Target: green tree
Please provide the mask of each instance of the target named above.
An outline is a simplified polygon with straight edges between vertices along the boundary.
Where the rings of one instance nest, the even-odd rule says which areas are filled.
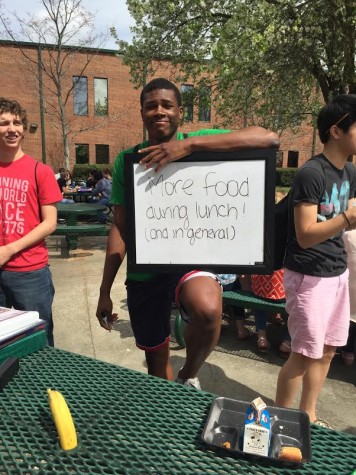
[[[67,112],[75,82],[85,75],[85,71],[97,51],[95,48],[87,48],[95,45],[98,49],[104,42],[106,38],[102,35],[97,35],[94,30],[94,15],[82,7],[82,0],[40,0],[43,10],[42,14],[32,15],[27,13],[20,16],[14,11],[7,16],[0,0],[0,23],[2,27],[1,36],[15,41],[23,54],[24,64],[43,86],[42,94],[45,104],[45,113],[51,117],[52,124],[59,129],[62,141],[65,168],[70,168],[70,148],[71,138],[85,130],[92,129],[92,125],[75,126],[71,123],[70,116]],[[37,44],[41,55],[34,59],[23,44],[24,40]],[[68,80],[70,68],[73,63],[77,65],[78,72],[76,81]],[[87,54],[78,60],[78,52]]]
[[[318,99],[320,92],[325,102],[339,93],[356,93],[355,66],[355,43],[356,5],[355,0],[200,0],[168,0],[164,2],[156,0],[127,0],[128,9],[136,22],[132,44],[118,40],[118,44],[124,53],[124,60],[130,67],[133,80],[137,86],[142,85],[145,70],[150,75],[155,71],[155,60],[170,59],[174,64],[182,66],[182,76],[176,80],[192,78],[198,83],[204,72],[208,72],[209,82],[205,77],[204,86],[210,86],[220,113],[229,122],[239,116],[243,118],[245,124],[257,123],[279,130],[298,125],[304,118],[311,117],[320,106]]]

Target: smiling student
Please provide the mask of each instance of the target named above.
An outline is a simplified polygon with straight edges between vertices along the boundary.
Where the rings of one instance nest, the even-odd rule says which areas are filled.
[[[317,402],[337,347],[345,345],[347,340],[350,317],[349,290],[347,259],[343,238],[344,230],[356,224],[355,192],[356,188],[355,166],[347,161],[349,156],[356,154],[356,95],[339,95],[323,107],[319,113],[317,123],[320,140],[323,144],[323,152],[304,164],[297,173],[292,187],[288,205],[291,219],[290,230],[291,237],[287,247],[285,263],[284,283],[286,294],[286,309],[288,313],[288,327],[291,338],[291,355],[279,373],[275,404],[284,407],[291,407],[299,389],[302,388],[299,408],[307,412],[311,422],[321,426],[331,428],[327,422],[317,417],[316,408]]]
[[[176,381],[184,385],[201,388],[197,376],[199,369],[214,347],[219,338],[222,313],[222,298],[220,282],[216,275],[207,272],[193,271],[185,275],[174,273],[128,273],[126,282],[129,314],[137,346],[144,350],[149,374],[172,380],[173,371],[169,361],[169,344],[171,308],[174,295],[183,317],[187,323],[185,330],[186,352],[186,362],[179,372]],[[239,131],[213,130],[202,130],[184,135],[177,130],[183,115],[183,110],[180,92],[174,84],[162,77],[151,81],[143,88],[140,98],[142,120],[148,132],[148,140],[139,145],[139,150],[148,154],[140,162],[148,168],[153,167],[157,171],[164,165],[189,155],[195,151],[230,151],[248,148],[278,147],[279,139],[277,135],[260,127],[248,127]],[[115,162],[114,168],[111,201],[114,205],[114,222],[108,240],[105,263],[96,315],[102,327],[110,331],[115,317],[110,291],[117,272],[125,256],[126,222],[124,169],[124,154],[135,151],[133,147],[120,153]]]
[[[41,319],[45,320],[48,343],[53,346],[53,336],[52,305],[54,289],[48,265],[48,254],[44,239],[56,229],[57,217],[56,202],[60,201],[62,197],[51,168],[39,162],[22,151],[22,143],[27,126],[27,115],[18,102],[1,97],[0,102],[0,306],[24,310],[38,311]]]

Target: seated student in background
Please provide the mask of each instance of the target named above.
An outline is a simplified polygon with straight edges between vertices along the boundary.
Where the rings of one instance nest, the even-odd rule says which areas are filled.
[[[93,202],[103,204],[109,204],[110,197],[112,185],[112,180],[111,173],[110,169],[107,168],[100,171],[95,170],[93,173],[94,179],[96,183],[94,188],[91,192],[92,196],[90,200],[88,198],[88,202]]]
[[[94,178],[94,170],[90,170],[88,173],[88,179],[86,181],[86,188],[94,188],[96,184],[96,182]]]
[[[290,237],[286,251],[284,282],[286,297],[286,309],[288,313],[288,327],[291,338],[291,355],[279,372],[275,402],[277,406],[292,407],[299,389],[302,388],[299,408],[307,412],[311,422],[324,427],[331,427],[328,423],[318,418],[316,408],[317,402],[337,347],[344,346],[347,341],[350,318],[349,283],[349,272],[347,268],[347,255],[344,247],[343,234],[346,229],[356,224],[356,207],[353,206],[356,187],[355,166],[347,161],[349,156],[356,154],[356,95],[352,94],[338,96],[325,105],[318,114],[317,125],[320,139],[323,144],[323,152],[307,162],[298,170],[294,180],[289,198],[289,215]]]
[[[251,275],[251,290],[254,295],[261,297],[269,301],[280,302],[285,302],[285,294],[283,282],[283,269],[280,269],[269,275]],[[264,310],[256,310],[254,311],[257,336],[257,345],[260,352],[267,352],[270,348],[270,344],[267,338],[266,330],[270,314]],[[290,339],[287,327],[282,341],[279,347],[279,353],[281,357],[288,358],[291,350],[290,345]],[[273,314],[272,318],[277,321],[276,314]],[[281,317],[277,320],[283,320]]]
[[[68,178],[68,171],[63,168],[58,169],[60,173],[60,177],[57,181],[58,186],[61,192],[63,197],[61,201],[62,203],[71,204],[75,202],[73,199],[64,197],[65,193],[69,193],[77,190],[79,188],[72,188],[68,183],[69,179]]]
[[[112,185],[112,180],[111,173],[110,169],[106,168],[101,173],[96,171],[93,173],[94,179],[101,177],[97,182],[94,189],[92,191],[92,197],[88,197],[87,202],[90,203],[107,205],[108,206],[110,202],[110,197]],[[102,212],[98,215],[98,219],[100,223],[105,223],[107,220],[107,216]]]
[[[61,168],[59,168],[57,173],[55,173],[55,177],[56,181],[60,178],[60,172]]]
[[[344,233],[344,237],[345,249],[347,253],[347,264],[349,272],[349,282],[350,304],[350,324],[347,345],[341,348],[341,357],[345,365],[352,365],[355,359],[356,345],[356,230],[351,230]]]
[[[245,325],[245,310],[241,307],[229,306],[229,313],[231,313],[235,320],[237,335],[237,340],[245,340],[253,336],[253,334]],[[241,289],[240,277],[235,274],[218,274],[223,290],[224,291],[233,291]]]
[[[67,187],[70,187],[68,188],[73,189],[75,187],[75,183],[73,182],[70,170],[67,169],[65,178]]]
[[[186,347],[186,359],[176,378],[178,383],[199,388],[198,371],[217,343],[220,333],[222,313],[222,297],[221,286],[216,275],[208,272],[192,271],[188,274],[175,272],[159,273],[128,273],[126,283],[128,296],[127,303],[131,322],[137,346],[144,350],[149,374],[170,380],[174,379],[169,356],[170,322],[172,301],[174,293],[182,315],[187,323],[184,332]],[[141,160],[141,164],[157,171],[164,165],[189,155],[194,151],[231,151],[248,148],[279,147],[279,136],[260,127],[250,127],[233,132],[216,129],[188,133],[187,139],[177,130],[183,116],[182,98],[178,88],[167,79],[158,78],[149,82],[143,89],[140,96],[141,116],[148,133],[148,139],[139,145],[139,152],[148,153]],[[105,263],[96,315],[102,327],[110,331],[116,317],[113,313],[113,305],[110,294],[115,277],[125,257],[126,251],[126,225],[124,166],[125,153],[133,152],[134,147],[120,153],[115,160],[111,198],[114,208],[114,224],[111,228],[108,240]]]
[[[91,174],[92,178],[90,179],[92,184],[91,188],[92,188],[90,197],[88,197],[87,202],[96,202],[99,198],[97,191],[95,189],[98,184],[103,178],[103,174],[101,170],[96,170],[96,169],[91,172]]]

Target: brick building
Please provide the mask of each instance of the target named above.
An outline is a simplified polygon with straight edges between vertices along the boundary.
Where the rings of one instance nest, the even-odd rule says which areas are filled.
[[[69,134],[70,169],[76,163],[113,163],[116,156],[121,150],[142,140],[143,131],[139,108],[139,90],[135,90],[130,80],[129,71],[116,51],[103,49],[99,50],[90,49],[78,52],[72,47],[72,54],[68,57],[62,80],[64,94],[74,85],[73,89],[69,95],[66,110]],[[0,39],[0,65],[2,76],[2,96],[19,100],[28,113],[29,129],[25,139],[25,150],[36,158],[40,158],[56,170],[61,166],[65,166],[63,147],[60,130],[62,124],[59,120],[57,98],[54,92],[54,83],[43,73],[39,75],[38,61],[48,64],[53,50],[48,46],[31,43],[17,43]],[[313,144],[313,128],[304,124],[297,134],[287,130],[282,134],[280,158],[284,166],[298,166],[311,156]],[[215,116],[214,106],[205,103],[188,104],[185,110],[186,117],[192,121],[182,126],[182,131],[194,130],[219,126],[219,118]],[[155,77],[162,76],[175,81],[174,71],[167,63],[162,65]],[[189,92],[195,84],[177,84],[183,92]],[[231,124],[231,128],[238,128],[240,122],[238,118],[235,124]],[[316,152],[321,149],[317,138],[316,143]],[[91,57],[83,73],[82,68]]]

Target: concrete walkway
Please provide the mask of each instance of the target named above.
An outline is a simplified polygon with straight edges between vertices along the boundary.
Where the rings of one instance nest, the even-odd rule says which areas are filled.
[[[64,237],[57,236],[46,239],[50,257],[50,264],[56,290],[53,312],[55,328],[55,346],[59,348],[136,370],[146,372],[143,351],[136,349],[128,317],[124,282],[126,268],[122,267],[114,285],[112,293],[114,308],[120,318],[112,332],[108,332],[101,328],[95,316],[98,295],[105,255],[106,237],[83,237],[79,239],[79,249],[67,255],[64,249]],[[199,376],[203,390],[222,396],[249,401],[260,395],[266,403],[272,404],[279,370],[284,361],[274,354],[267,355],[267,361],[260,361],[256,349],[256,339],[251,339],[248,343],[236,341],[233,326],[222,327],[222,334],[218,345],[201,369]],[[356,382],[356,365],[346,368],[336,356],[320,399],[318,410],[318,415],[329,422],[335,429],[356,434],[355,388]],[[186,352],[178,347],[173,341],[171,345],[171,356],[175,374],[183,364]],[[242,344],[246,345],[248,357],[242,357],[233,352]]]

